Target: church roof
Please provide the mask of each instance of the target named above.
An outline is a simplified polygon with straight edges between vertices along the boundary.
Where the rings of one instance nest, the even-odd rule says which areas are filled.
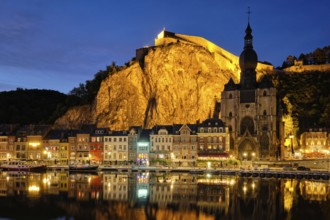
[[[264,75],[260,81],[259,83],[258,81],[258,88],[270,88],[274,87],[274,86],[271,79],[269,77],[265,77]]]
[[[227,84],[225,84],[224,89],[226,91],[228,91],[237,90],[239,85],[234,83],[233,79],[231,77]]]

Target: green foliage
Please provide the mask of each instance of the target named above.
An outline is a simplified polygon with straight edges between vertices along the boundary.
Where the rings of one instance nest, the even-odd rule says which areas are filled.
[[[116,65],[114,61],[110,66],[107,66],[106,70],[101,70],[94,75],[94,79],[92,80],[88,80],[84,83],[86,84],[80,83],[78,87],[76,87],[69,92],[70,95],[73,95],[78,97],[82,100],[80,104],[88,104],[92,103],[98,92],[101,84],[103,80],[107,78],[110,75],[114,74],[124,68]],[[125,64],[128,66],[129,64],[130,63]]]
[[[282,99],[286,96],[289,100],[293,107],[292,110],[292,116],[294,120],[298,124],[301,131],[313,127],[330,127],[330,78],[330,72],[320,72],[316,71],[312,72],[296,73],[289,73],[278,71],[277,74],[272,75],[274,83],[277,89],[278,100],[281,100],[280,104],[285,114],[287,107]]]
[[[31,90],[19,88],[15,91],[0,92],[0,101],[1,105],[0,112],[0,123],[10,123],[27,124],[34,123],[32,124],[45,123],[53,123],[57,117],[65,113],[69,106],[71,106],[80,102],[79,98],[72,96],[68,96],[62,93],[56,91],[48,90],[41,90],[33,89]]]
[[[161,159],[157,158],[159,159],[151,159],[150,162],[152,165],[156,165],[157,162],[159,165],[168,166],[169,165],[169,161],[165,159]]]
[[[294,61],[299,60],[299,61],[303,61],[303,65],[316,65],[330,63],[330,46],[325,46],[327,47],[319,48],[318,48],[312,52],[305,54],[301,53],[298,58],[298,60],[295,56],[289,55],[285,61],[283,63],[281,68],[283,69],[284,68],[289,67],[294,65]]]

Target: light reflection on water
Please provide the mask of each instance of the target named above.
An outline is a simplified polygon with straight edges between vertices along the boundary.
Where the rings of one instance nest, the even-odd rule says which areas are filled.
[[[0,219],[149,219],[256,219],[330,219],[330,181],[319,181],[288,179],[262,178],[244,178],[236,176],[202,175],[193,175],[186,173],[159,174],[153,173],[124,173],[102,172],[91,174],[85,173],[73,174],[66,172],[29,173],[0,172]]]

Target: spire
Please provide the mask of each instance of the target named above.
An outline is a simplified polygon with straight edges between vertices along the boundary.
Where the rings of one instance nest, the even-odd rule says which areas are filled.
[[[251,14],[250,7],[248,7],[248,13],[247,11],[248,17],[248,23],[247,27],[245,31],[244,44],[244,49],[249,48],[253,48],[252,39],[253,41],[252,30],[250,26],[250,16]]]
[[[251,12],[249,7],[248,10],[248,22],[247,27],[245,31],[244,44],[244,48],[241,54],[239,59],[239,63],[241,70],[241,77],[240,82],[241,88],[247,89],[251,89],[255,88],[256,84],[256,74],[255,70],[257,66],[258,60],[257,55],[253,48],[253,46],[252,39],[253,41],[252,30],[250,24],[250,16]]]

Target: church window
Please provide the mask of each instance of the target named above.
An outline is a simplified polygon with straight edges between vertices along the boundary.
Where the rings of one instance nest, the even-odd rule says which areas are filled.
[[[232,94],[230,93],[229,95],[229,99],[232,99]]]
[[[267,114],[266,110],[264,110],[263,113],[264,116],[268,115]]]
[[[254,132],[254,123],[252,118],[250,117],[244,117],[241,122],[240,130],[240,134],[243,135],[247,129],[253,136]]]
[[[264,89],[263,94],[263,96],[267,96],[267,93]]]
[[[261,135],[260,140],[261,151],[265,151],[268,152],[269,150],[269,138],[268,136],[265,132]]]

